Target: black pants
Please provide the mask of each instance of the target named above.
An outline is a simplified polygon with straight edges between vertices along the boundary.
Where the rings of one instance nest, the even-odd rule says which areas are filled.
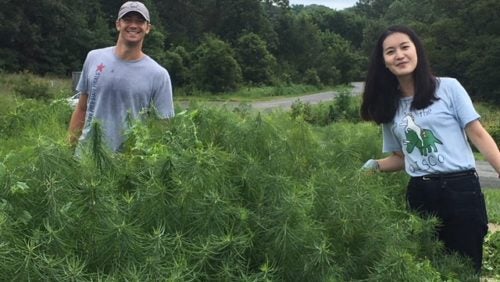
[[[484,237],[488,229],[488,222],[484,196],[480,188],[479,179],[475,170],[471,170],[462,172],[449,174],[432,175],[420,177],[412,177],[409,182],[407,192],[407,200],[410,209],[418,212],[423,215],[432,215],[437,216],[443,224],[437,229],[439,238],[444,244],[447,250],[451,252],[457,252],[471,259],[476,271],[480,272],[482,261]]]

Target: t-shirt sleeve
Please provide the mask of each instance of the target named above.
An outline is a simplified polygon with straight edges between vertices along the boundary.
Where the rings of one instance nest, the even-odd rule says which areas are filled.
[[[383,144],[383,153],[395,152],[402,151],[401,145],[400,144],[397,139],[392,130],[392,123],[388,123],[386,124],[382,124]]]
[[[90,91],[89,88],[89,83],[87,79],[89,76],[89,68],[91,57],[92,51],[90,51],[87,55],[83,65],[79,80],[76,87],[76,90],[81,93],[86,94],[88,95]]]
[[[480,116],[475,109],[471,99],[469,95],[462,85],[455,79],[453,79],[453,82],[450,86],[451,93],[455,111],[455,115],[461,127],[461,128],[465,128],[467,124],[471,122],[480,118]]]
[[[174,111],[173,100],[172,87],[170,77],[168,71],[163,68],[160,76],[157,81],[158,82],[153,99],[153,106],[155,107],[156,111],[160,118],[170,118],[175,115]]]

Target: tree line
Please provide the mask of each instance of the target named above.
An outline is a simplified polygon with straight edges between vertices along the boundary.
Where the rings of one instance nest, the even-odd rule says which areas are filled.
[[[151,13],[153,28],[145,43],[145,52],[169,70],[175,87],[182,87],[213,92],[231,91],[243,86],[278,85],[285,83],[302,83],[316,85],[335,85],[363,79],[367,61],[376,38],[381,30],[392,24],[405,24],[415,29],[423,38],[436,75],[456,77],[464,83],[472,96],[499,101],[500,51],[500,20],[496,12],[500,10],[500,1],[493,0],[359,0],[354,7],[339,11],[316,5],[290,5],[288,0],[144,0]],[[83,0],[66,1],[62,0],[0,0],[2,4],[0,34],[0,70],[6,72],[28,71],[40,75],[66,75],[81,68],[86,54],[91,49],[113,45],[117,35],[114,25],[119,7],[125,1]]]

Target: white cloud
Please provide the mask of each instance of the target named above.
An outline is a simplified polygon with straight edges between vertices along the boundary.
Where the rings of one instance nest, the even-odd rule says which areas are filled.
[[[355,6],[357,0],[290,0],[290,5],[309,5],[314,4],[326,6],[333,9],[339,10],[350,7]]]

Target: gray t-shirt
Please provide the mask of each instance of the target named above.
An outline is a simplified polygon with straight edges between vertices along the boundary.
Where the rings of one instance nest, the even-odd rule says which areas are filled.
[[[106,143],[113,151],[118,151],[124,142],[124,132],[128,127],[129,119],[138,119],[143,111],[154,108],[161,118],[169,118],[174,116],[172,89],[170,77],[166,69],[161,66],[147,55],[137,61],[124,61],[117,57],[114,52],[115,46],[93,50],[89,52],[83,66],[81,77],[77,86],[77,91],[88,94],[87,110],[84,127],[80,140],[84,142],[88,137],[93,121],[98,120],[102,126]]]
[[[429,174],[455,172],[475,168],[475,160],[464,130],[467,124],[481,117],[477,113],[467,92],[457,80],[452,78],[439,78],[439,84],[435,95],[441,99],[424,109],[409,111],[413,97],[402,98],[397,112],[392,123],[383,124],[383,152],[390,152],[401,151],[405,157],[405,170],[411,176],[421,176]]]

